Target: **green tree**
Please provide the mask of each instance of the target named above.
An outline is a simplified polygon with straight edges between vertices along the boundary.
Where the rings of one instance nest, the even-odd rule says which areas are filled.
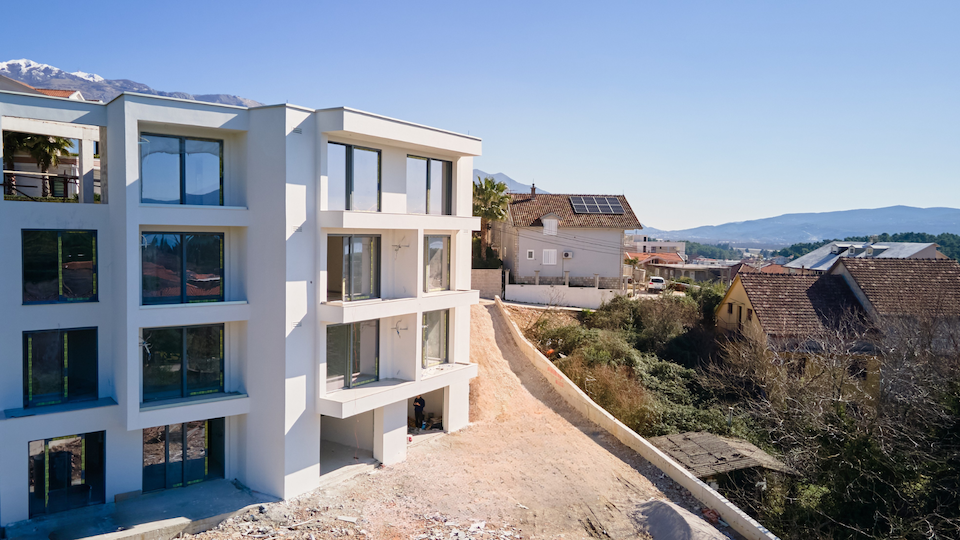
[[[483,259],[487,259],[487,249],[490,243],[490,236],[489,223],[504,221],[507,216],[507,210],[510,199],[506,184],[502,182],[496,182],[493,178],[489,177],[482,179],[478,176],[478,183],[474,184],[473,193],[473,215],[481,218],[481,255]]]
[[[50,167],[59,165],[60,161],[60,156],[67,154],[72,143],[68,138],[37,135],[31,137],[29,149],[30,154],[35,160],[42,173],[46,173]],[[42,195],[45,197],[50,196],[50,186],[49,179],[44,177]]]

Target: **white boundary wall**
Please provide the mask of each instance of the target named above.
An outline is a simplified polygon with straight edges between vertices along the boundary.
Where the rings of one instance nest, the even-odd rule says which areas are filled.
[[[717,511],[724,520],[736,531],[750,540],[779,540],[779,538],[746,514],[736,506],[643,438],[622,423],[598,405],[572,382],[527,340],[510,318],[501,300],[495,298],[498,309],[508,323],[512,336],[518,347],[547,380],[569,404],[599,426],[607,431],[624,444],[634,450],[680,485],[689,490],[694,497],[707,506]]]
[[[601,289],[590,287],[569,287],[562,285],[545,285],[507,284],[504,297],[508,301],[537,304],[597,309],[602,303],[610,300],[622,291],[611,289]]]

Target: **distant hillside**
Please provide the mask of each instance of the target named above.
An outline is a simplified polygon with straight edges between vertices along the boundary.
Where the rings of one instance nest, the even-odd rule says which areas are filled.
[[[223,94],[208,94],[198,95],[181,92],[172,92],[158,91],[144,84],[125,79],[107,79],[95,74],[78,71],[70,73],[56,67],[26,59],[0,62],[0,74],[37,88],[43,88],[80,91],[86,100],[98,100],[107,102],[124,92],[131,92],[214,103],[249,107],[263,105],[257,101],[233,95]]]
[[[518,182],[503,173],[490,174],[475,168],[473,172],[475,184],[477,181],[477,177],[483,178],[490,177],[499,182],[504,182],[507,186],[509,192],[529,192],[532,186]],[[537,190],[538,193],[550,193],[538,187]]]
[[[649,236],[670,240],[688,240],[702,243],[730,245],[744,247],[778,248],[798,243],[814,243],[828,239],[875,235],[910,231],[935,235],[943,233],[960,233],[960,209],[948,208],[919,208],[904,206],[895,206],[878,209],[863,209],[831,212],[787,214],[775,217],[674,231],[666,231],[648,227],[642,231]]]

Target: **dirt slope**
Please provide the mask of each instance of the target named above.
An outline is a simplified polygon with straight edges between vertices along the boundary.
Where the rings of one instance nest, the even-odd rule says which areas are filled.
[[[471,425],[463,430],[410,447],[406,461],[300,498],[268,506],[252,524],[247,516],[200,536],[212,538],[247,538],[258,532],[267,538],[279,535],[278,525],[316,519],[317,527],[307,526],[285,531],[285,538],[324,538],[356,535],[371,538],[648,538],[639,506],[652,498],[670,500],[699,514],[697,502],[654,467],[568,407],[536,370],[528,365],[508,335],[506,323],[491,303],[472,307],[471,337],[472,361],[479,363],[479,375],[471,384]],[[359,517],[357,525],[335,519],[339,515]]]

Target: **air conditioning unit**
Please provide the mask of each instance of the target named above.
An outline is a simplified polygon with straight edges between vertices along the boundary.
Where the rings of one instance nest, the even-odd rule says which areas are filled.
[[[562,254],[563,259],[572,259],[573,257],[573,251],[563,251]]]

